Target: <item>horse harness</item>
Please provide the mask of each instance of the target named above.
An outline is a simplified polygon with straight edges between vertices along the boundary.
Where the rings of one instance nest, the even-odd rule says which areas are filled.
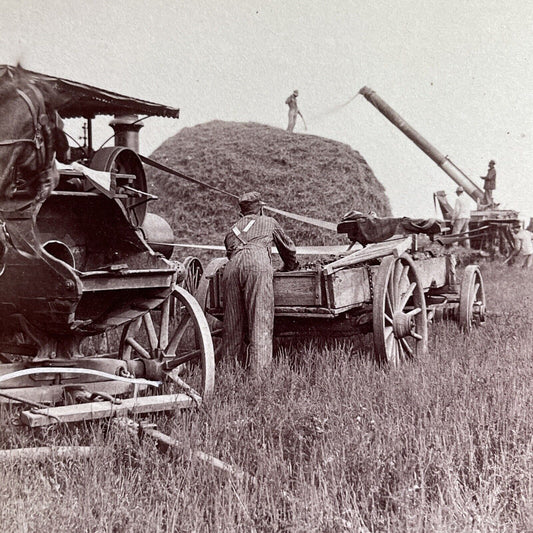
[[[0,141],[0,146],[7,146],[20,143],[30,143],[34,145],[37,157],[37,170],[44,168],[38,174],[43,174],[47,173],[53,165],[52,147],[51,132],[49,126],[49,118],[46,112],[46,108],[43,95],[39,89],[30,83],[29,87],[35,97],[37,104],[35,105],[29,95],[18,87],[16,90],[17,94],[22,98],[28,107],[32,118],[34,133],[33,139],[28,138],[12,139]],[[44,136],[46,132],[48,139]]]

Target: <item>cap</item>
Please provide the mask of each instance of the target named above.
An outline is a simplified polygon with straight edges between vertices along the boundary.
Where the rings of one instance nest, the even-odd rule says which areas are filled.
[[[462,186],[458,186],[456,190],[456,192],[464,192],[464,188]]]
[[[495,165],[496,161],[495,163],[495,160],[491,159],[489,162],[489,165]]]
[[[299,92],[296,88],[293,92],[293,94],[297,96],[299,93]]]
[[[356,210],[352,210],[347,213],[342,217],[342,221],[351,220],[355,220],[361,218],[365,218],[365,214],[361,212]]]
[[[261,205],[265,205],[261,201],[261,196],[259,192],[255,191],[245,193],[239,197],[239,205],[241,212],[246,213]]]

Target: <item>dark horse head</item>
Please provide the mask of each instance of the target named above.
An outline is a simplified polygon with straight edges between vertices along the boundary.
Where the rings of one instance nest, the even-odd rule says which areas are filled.
[[[43,81],[32,78],[31,74],[20,67],[2,66],[0,70],[0,210],[10,210],[9,205],[14,198],[18,198],[33,206],[37,206],[46,200],[56,186],[59,179],[59,175],[55,163],[55,156],[68,149],[68,143],[62,128],[62,122],[56,110],[60,97]]]

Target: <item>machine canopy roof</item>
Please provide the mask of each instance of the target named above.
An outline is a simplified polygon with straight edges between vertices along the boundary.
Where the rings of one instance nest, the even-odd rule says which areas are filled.
[[[30,78],[37,84],[47,85],[61,97],[61,102],[56,109],[63,118],[73,118],[80,117],[91,118],[97,115],[112,115],[141,114],[173,118],[179,118],[179,109],[151,102],[130,97],[81,83],[65,79],[26,70],[21,68],[8,65],[0,65],[0,80],[8,78],[15,78],[18,72]]]

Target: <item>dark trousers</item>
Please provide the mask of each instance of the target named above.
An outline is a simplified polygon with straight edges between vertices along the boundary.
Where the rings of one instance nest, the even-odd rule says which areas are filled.
[[[226,265],[223,276],[224,296],[223,352],[225,357],[233,357],[250,364],[251,373],[257,373],[264,368],[270,365],[272,358],[272,343],[274,320],[273,270],[266,250],[260,249],[246,249],[237,253]]]

